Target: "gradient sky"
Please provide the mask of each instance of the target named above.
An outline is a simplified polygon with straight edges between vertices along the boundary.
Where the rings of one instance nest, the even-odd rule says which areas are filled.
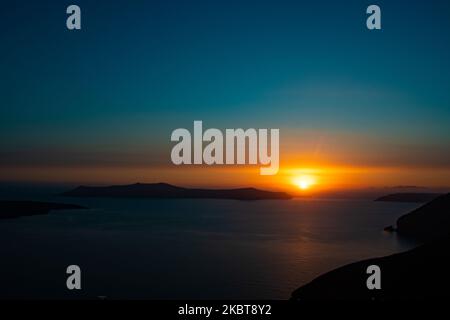
[[[41,1],[2,2],[0,14],[1,57],[0,100],[0,181],[48,181],[90,183],[165,181],[190,185],[220,185],[277,184],[280,180],[259,177],[257,168],[211,168],[173,167],[170,162],[170,133],[178,127],[192,128],[193,120],[204,120],[204,127],[229,128],[281,128],[281,179],[289,179],[292,171],[317,173],[324,183],[341,186],[350,180],[359,186],[413,184],[448,187],[450,178],[450,3],[446,1],[263,1],[196,1]],[[82,31],[68,31],[65,26],[66,7],[74,2],[82,8]],[[368,31],[365,26],[367,5],[376,3],[382,8],[382,31]]]

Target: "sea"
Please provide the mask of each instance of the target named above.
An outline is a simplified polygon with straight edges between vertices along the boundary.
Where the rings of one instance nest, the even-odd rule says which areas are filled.
[[[289,299],[292,292],[321,274],[343,265],[363,259],[388,255],[408,250],[417,244],[395,234],[383,231],[384,227],[394,224],[397,218],[420,205],[411,203],[377,202],[370,199],[307,199],[247,201],[200,199],[140,199],[70,198],[59,196],[59,190],[44,188],[34,188],[23,190],[0,188],[0,200],[40,200],[83,205],[89,209],[52,211],[47,215],[32,216],[0,221],[0,298],[53,299]],[[78,265],[81,271],[81,290],[67,290],[67,267],[71,265]]]

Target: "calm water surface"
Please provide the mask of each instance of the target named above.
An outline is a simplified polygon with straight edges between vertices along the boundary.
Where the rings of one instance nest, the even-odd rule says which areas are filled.
[[[406,250],[415,245],[383,231],[384,227],[393,223],[401,215],[415,208],[418,204],[389,203],[360,200],[272,200],[251,202],[228,200],[152,200],[88,199],[36,196],[35,200],[48,200],[85,205],[90,210],[54,211],[48,215],[27,217],[13,220],[0,220],[0,277],[0,297],[71,298],[106,296],[112,298],[193,299],[287,299],[293,290],[322,273],[344,264],[361,259],[389,254]],[[70,292],[65,289],[65,268],[71,264],[78,264],[82,270],[82,292]]]

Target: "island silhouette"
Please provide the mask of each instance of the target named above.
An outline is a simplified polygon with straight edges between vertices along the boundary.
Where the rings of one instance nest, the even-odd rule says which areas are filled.
[[[441,195],[443,194],[439,193],[424,193],[412,192],[410,193],[395,193],[383,196],[376,199],[374,200],[376,201],[395,202],[412,202],[423,203],[428,202],[435,199]]]
[[[71,204],[56,203],[50,202],[26,201],[0,201],[0,219],[9,219],[18,218],[24,216],[43,215],[47,214],[52,210],[65,210],[84,209],[88,209],[82,206]]]
[[[254,188],[220,189],[207,189],[187,188],[176,186],[166,183],[137,183],[128,185],[98,186],[80,186],[72,190],[60,194],[67,197],[98,197],[121,198],[159,198],[180,199],[184,198],[203,199],[223,199],[246,200],[261,200],[274,199],[287,200],[293,197],[285,192],[277,192],[261,190]]]

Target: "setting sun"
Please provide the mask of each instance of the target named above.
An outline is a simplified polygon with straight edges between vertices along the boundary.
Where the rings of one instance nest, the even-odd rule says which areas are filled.
[[[311,186],[315,184],[315,178],[309,175],[302,175],[295,178],[294,177],[293,183],[299,188],[303,190],[307,190],[307,189],[311,188]]]

